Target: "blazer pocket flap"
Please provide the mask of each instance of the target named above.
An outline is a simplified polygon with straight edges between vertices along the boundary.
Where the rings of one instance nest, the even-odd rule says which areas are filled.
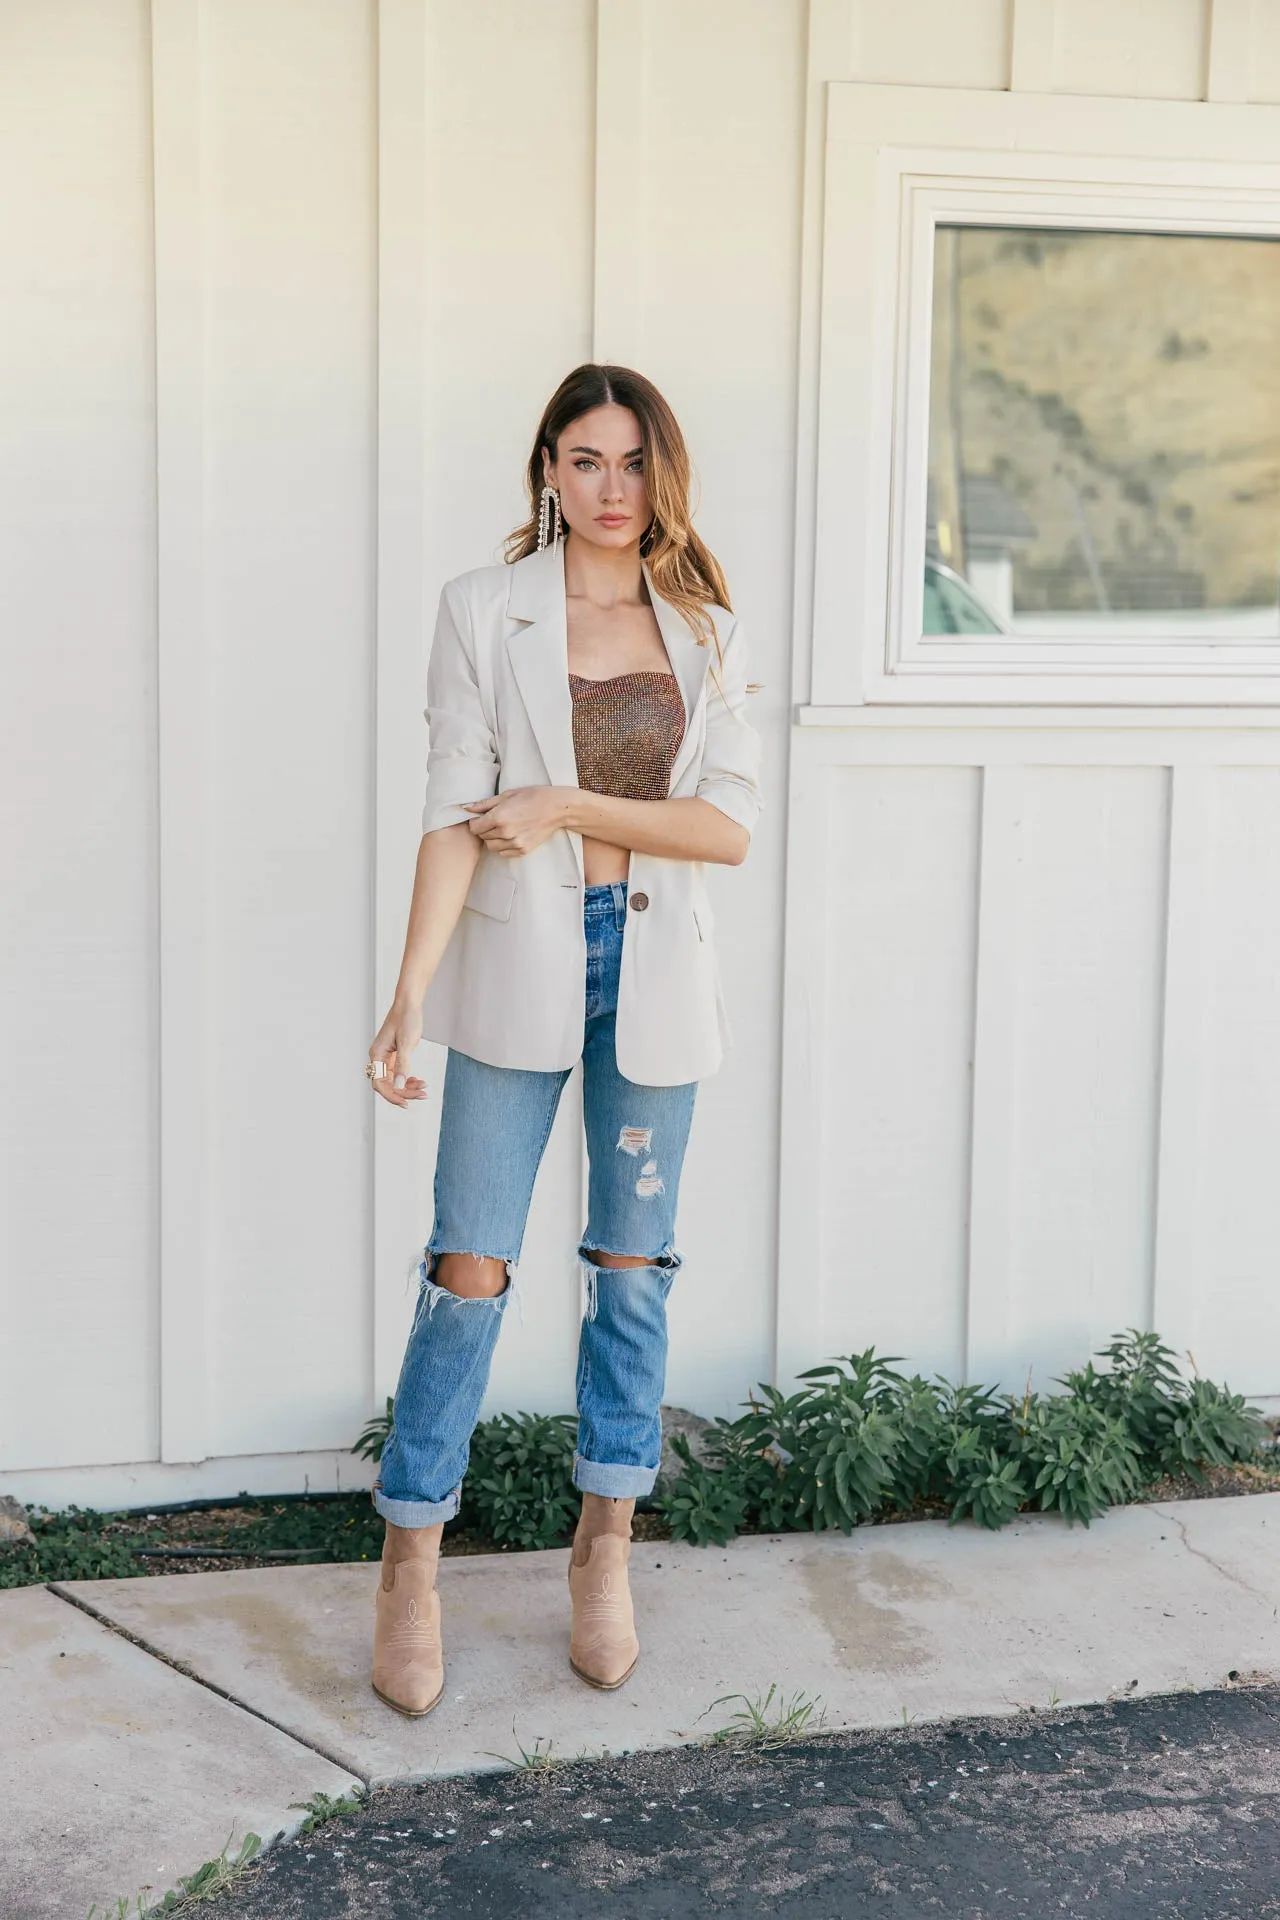
[[[517,884],[514,877],[504,872],[494,856],[489,856],[479,864],[464,901],[465,906],[499,920],[509,920]]]

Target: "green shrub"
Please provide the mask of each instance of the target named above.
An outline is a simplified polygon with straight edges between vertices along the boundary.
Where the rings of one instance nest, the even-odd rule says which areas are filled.
[[[737,1472],[719,1454],[706,1461],[696,1459],[684,1434],[672,1435],[671,1446],[684,1463],[684,1469],[662,1506],[675,1538],[688,1540],[698,1545],[724,1544],[745,1527],[752,1506],[747,1491],[748,1472],[743,1462]]]
[[[1252,1458],[1264,1444],[1268,1432],[1262,1416],[1239,1396],[1200,1378],[1185,1383],[1177,1370],[1175,1354],[1154,1335],[1131,1329],[1113,1339],[1099,1356],[1111,1362],[1106,1372],[1097,1372],[1090,1361],[1084,1369],[1066,1374],[1061,1381],[1072,1396],[1124,1421],[1134,1439],[1145,1479],[1181,1474],[1202,1481],[1206,1465],[1226,1465]]]
[[[1045,1397],[1027,1394],[1023,1401],[1009,1401],[1009,1418],[1014,1434],[1014,1449],[1025,1464],[1036,1506],[1045,1511],[1058,1510],[1069,1521],[1079,1520],[1086,1525],[1113,1505],[1129,1500],[1142,1483],[1140,1454],[1135,1438],[1123,1418],[1070,1395]]]
[[[129,1548],[160,1537],[135,1535],[126,1540],[103,1533],[107,1516],[73,1507],[54,1514],[33,1513],[29,1519],[35,1542],[6,1548],[0,1552],[0,1589],[57,1581],[134,1577],[144,1570]]]
[[[1000,1528],[1025,1507],[1032,1493],[1022,1460],[1005,1450],[993,1433],[995,1422],[960,1427],[954,1434],[945,1462],[951,1484],[949,1521],[954,1524],[967,1516],[986,1528]]]
[[[478,1425],[473,1435],[464,1492],[466,1516],[497,1543],[525,1549],[547,1548],[559,1544],[576,1522],[581,1500],[571,1481],[577,1422],[571,1415],[501,1415]]]
[[[871,1348],[806,1372],[794,1394],[760,1385],[737,1420],[717,1420],[708,1436],[704,1463],[680,1449],[686,1469],[656,1502],[676,1539],[722,1543],[745,1525],[764,1530],[850,1528],[879,1514],[944,1503],[952,1523],[968,1517],[984,1527],[999,1528],[1025,1509],[1054,1512],[1084,1525],[1168,1472],[1203,1478],[1205,1468],[1255,1458],[1268,1438],[1265,1422],[1241,1397],[1201,1379],[1183,1381],[1172,1352],[1154,1335],[1131,1329],[1113,1339],[1097,1357],[1110,1363],[1104,1371],[1089,1365],[1063,1378],[1063,1394],[999,1395],[987,1388],[900,1374]]]

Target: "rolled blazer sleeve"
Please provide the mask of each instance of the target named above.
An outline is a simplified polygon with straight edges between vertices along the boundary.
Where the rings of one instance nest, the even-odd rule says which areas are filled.
[[[461,804],[492,796],[497,791],[500,769],[494,733],[484,707],[477,677],[466,606],[454,583],[448,581],[442,590],[427,672],[427,720],[429,745],[422,833],[471,820]]]
[[[712,660],[706,676],[707,708],[706,734],[696,797],[705,799],[751,833],[763,804],[759,781],[761,738],[745,715],[747,676],[746,651],[741,622],[736,619],[723,646],[723,665]]]

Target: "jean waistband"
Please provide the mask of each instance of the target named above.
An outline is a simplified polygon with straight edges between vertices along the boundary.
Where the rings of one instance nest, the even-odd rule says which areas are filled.
[[[587,885],[584,889],[584,914],[593,917],[612,914],[620,927],[625,916],[628,886],[626,881],[594,885]]]

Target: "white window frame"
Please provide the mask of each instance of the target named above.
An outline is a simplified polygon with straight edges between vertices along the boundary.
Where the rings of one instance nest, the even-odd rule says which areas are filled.
[[[865,704],[1280,705],[1280,638],[1134,633],[1104,642],[1095,634],[922,636],[934,235],[940,223],[1280,237],[1280,166],[1265,156],[1280,154],[1280,108],[834,84],[829,88],[815,492],[812,702],[815,707]]]

